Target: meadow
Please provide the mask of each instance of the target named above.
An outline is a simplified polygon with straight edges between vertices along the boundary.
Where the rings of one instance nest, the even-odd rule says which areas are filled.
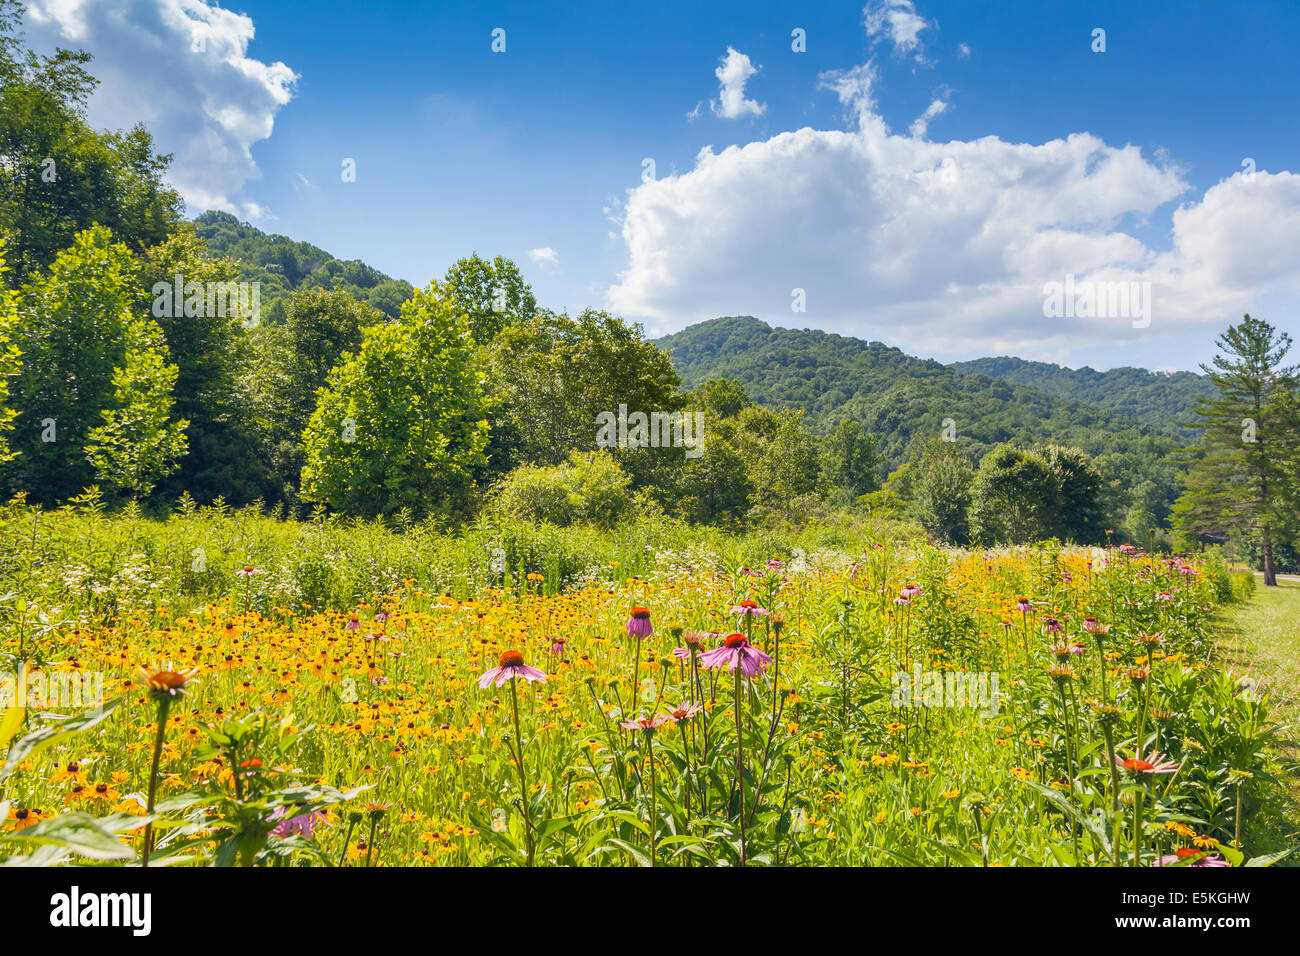
[[[247,509],[180,507],[160,521],[129,509],[110,516],[93,497],[51,512],[14,500],[0,514],[1,667],[33,686],[58,687],[60,675],[102,675],[105,704],[76,716],[38,701],[0,711],[0,859],[20,863],[279,866],[658,865],[1260,866],[1285,858],[1288,848],[1257,823],[1281,798],[1268,693],[1226,667],[1215,640],[1216,614],[1253,591],[1253,578],[1218,561],[1149,556],[1131,548],[942,549],[871,524],[733,535],[654,520],[606,531],[481,522],[454,536],[431,528],[328,519],[290,523]]]

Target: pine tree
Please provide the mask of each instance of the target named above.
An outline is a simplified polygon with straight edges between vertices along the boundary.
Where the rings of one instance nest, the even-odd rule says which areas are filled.
[[[1207,537],[1253,534],[1261,551],[1265,586],[1275,586],[1274,550],[1279,529],[1286,527],[1288,510],[1294,511],[1296,499],[1296,392],[1300,387],[1295,368],[1282,365],[1293,341],[1268,323],[1245,314],[1241,323],[1230,327],[1215,341],[1220,351],[1210,365],[1201,365],[1218,390],[1217,398],[1202,400],[1195,409],[1199,420],[1188,424],[1203,431],[1204,443],[1193,451],[1202,456],[1192,462],[1185,490],[1174,511],[1181,532]]]

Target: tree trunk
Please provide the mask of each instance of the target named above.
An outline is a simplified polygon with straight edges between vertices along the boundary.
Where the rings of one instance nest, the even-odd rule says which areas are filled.
[[[1265,586],[1277,586],[1277,581],[1274,569],[1273,550],[1270,527],[1267,523],[1262,526],[1263,542],[1263,573]]]

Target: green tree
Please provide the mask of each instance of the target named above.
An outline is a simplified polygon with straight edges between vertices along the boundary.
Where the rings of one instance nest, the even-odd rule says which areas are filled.
[[[816,493],[819,489],[820,459],[816,442],[803,426],[801,411],[796,409],[778,411],[760,406],[752,406],[741,411],[734,419],[734,446],[745,464],[753,491],[751,496],[757,510],[766,514],[789,514],[793,503],[799,497]]]
[[[346,513],[362,515],[391,514],[406,507],[416,514],[442,513],[459,518],[469,507],[474,470],[482,465],[488,435],[483,389],[467,318],[432,285],[404,303],[400,323],[373,325],[364,331],[360,349],[331,372],[302,438],[306,459],[302,472],[302,497]]]
[[[939,540],[951,544],[964,545],[970,542],[969,511],[974,470],[969,460],[957,448],[955,443],[933,438],[925,447],[915,466],[909,470],[912,478],[910,510],[927,533]]]
[[[834,432],[823,441],[823,470],[829,485],[845,492],[854,499],[877,490],[881,487],[881,475],[882,462],[875,436],[868,434],[860,422],[848,419],[842,419]]]
[[[727,419],[732,418],[753,404],[741,382],[735,379],[719,378],[711,378],[686,394],[686,403],[693,408],[700,409],[719,419]]]
[[[22,366],[21,351],[12,339],[18,332],[19,319],[17,302],[18,297],[3,284],[6,267],[3,236],[0,236],[0,466],[9,462],[16,456],[8,444],[8,433],[13,429],[13,421],[19,413],[9,403],[11,380],[19,374]]]
[[[238,265],[231,259],[212,258],[191,225],[185,223],[172,236],[141,254],[139,296],[134,311],[155,321],[163,332],[168,358],[177,366],[172,421],[187,421],[188,451],[175,472],[159,483],[158,493],[174,500],[184,492],[202,503],[221,497],[232,503],[244,503],[266,494],[268,482],[265,466],[258,458],[258,435],[247,380],[251,368],[261,367],[251,359],[248,328],[258,317],[242,315],[224,299],[214,296],[209,309],[206,291],[238,279]],[[205,292],[201,308],[183,308],[183,290],[174,290],[179,275],[182,284],[200,283]]]
[[[1103,479],[1090,457],[1081,449],[1050,444],[1040,454],[1055,479],[1055,493],[1050,504],[1052,514],[1048,530],[1052,536],[1065,540],[1086,544],[1100,542],[1104,536],[1102,504]]]
[[[164,400],[156,386],[161,377],[176,375],[156,368],[166,354],[160,329],[151,319],[136,312],[138,288],[134,257],[104,226],[79,232],[69,249],[59,254],[47,272],[37,273],[21,291],[18,342],[26,360],[15,386],[15,406],[20,410],[14,438],[23,455],[9,467],[10,484],[42,502],[60,501],[80,492],[96,478],[96,471],[87,455],[94,430],[107,427],[100,437],[149,434],[145,421]],[[169,415],[172,400],[168,394],[164,405]],[[132,391],[137,385],[146,388],[143,396]],[[176,447],[161,439],[160,448]],[[145,355],[157,352],[158,362]],[[161,463],[152,453],[147,460]]]
[[[640,325],[629,325],[603,311],[587,310],[576,318],[541,310],[534,317],[504,326],[487,350],[491,391],[496,401],[492,455],[493,470],[503,472],[523,463],[560,464],[574,451],[596,448],[597,416],[603,412],[617,413],[620,405],[645,413],[680,410],[679,381],[667,354],[644,340]]]
[[[384,314],[341,289],[303,288],[276,302],[282,312],[279,323],[261,325],[252,333],[254,360],[249,377],[263,457],[276,485],[274,495],[292,503],[297,501],[299,477],[304,463],[301,436],[317,404],[317,390],[324,386],[332,369],[359,350],[366,329],[386,321]]]
[[[172,392],[178,373],[177,366],[166,364],[160,336],[157,343],[138,342],[127,352],[124,365],[113,372],[115,406],[102,411],[103,424],[88,431],[86,454],[101,482],[125,492],[134,500],[149,494],[158,480],[173,469],[187,448],[186,420],[171,420]]]
[[[1276,585],[1274,553],[1278,530],[1293,521],[1298,493],[1295,484],[1298,382],[1295,368],[1283,365],[1292,343],[1289,335],[1248,314],[1216,339],[1219,354],[1203,370],[1209,374],[1218,394],[1197,404],[1197,420],[1189,424],[1204,435],[1186,480],[1186,489],[1175,506],[1175,524],[1182,535],[1204,538],[1223,537],[1234,534],[1248,535],[1258,547],[1266,587]]]
[[[986,544],[1001,543],[1022,544],[1049,536],[1053,520],[1053,505],[1058,493],[1058,484],[1050,466],[1040,455],[1003,443],[984,456],[976,472],[971,490],[970,524],[974,538]]]
[[[484,345],[492,341],[505,325],[530,319],[537,310],[536,300],[515,263],[500,256],[490,261],[473,254],[457,261],[448,271],[438,287],[439,294],[454,299],[469,319],[470,330],[475,342]]]

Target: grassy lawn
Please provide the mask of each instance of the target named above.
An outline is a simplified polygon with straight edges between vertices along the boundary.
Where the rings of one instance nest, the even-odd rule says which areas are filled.
[[[1253,818],[1252,822],[1268,832],[1277,849],[1300,845],[1300,580],[1281,580],[1276,588],[1264,588],[1261,584],[1248,602],[1227,608],[1222,615],[1224,630],[1222,641],[1227,659],[1233,672],[1253,677],[1269,692],[1274,708],[1274,719],[1284,726],[1275,749],[1278,765],[1277,769],[1289,796],[1285,805]],[[1284,861],[1284,865],[1300,866],[1300,852]]]

